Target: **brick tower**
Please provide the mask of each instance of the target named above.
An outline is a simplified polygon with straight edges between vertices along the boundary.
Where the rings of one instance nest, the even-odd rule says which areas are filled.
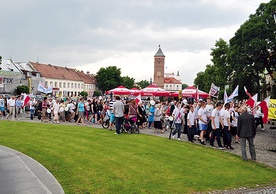
[[[160,45],[159,44],[159,48],[157,52],[154,56],[154,82],[158,87],[163,88],[164,88],[164,70],[165,60],[165,56],[162,51],[160,47]]]

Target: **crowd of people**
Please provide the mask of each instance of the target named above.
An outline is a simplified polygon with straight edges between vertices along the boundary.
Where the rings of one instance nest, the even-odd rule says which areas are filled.
[[[151,99],[147,101],[138,101],[135,99],[129,100],[120,98],[120,96],[116,96],[111,99],[96,98],[86,99],[82,97],[73,99],[69,98],[58,98],[46,97],[42,100],[36,100],[32,97],[27,105],[30,112],[30,119],[33,120],[35,116],[43,122],[51,122],[55,123],[66,122],[74,122],[78,125],[101,124],[108,117],[111,131],[115,125],[116,130],[116,134],[120,134],[122,122],[123,118],[131,119],[140,129],[147,127],[155,132],[163,133],[171,129],[171,136],[180,140],[183,133],[187,135],[188,141],[192,143],[196,140],[203,145],[210,144],[211,147],[215,147],[215,139],[219,149],[234,149],[231,143],[246,143],[241,138],[239,122],[240,115],[245,112],[250,114],[254,119],[255,131],[257,125],[261,124],[264,131],[262,120],[263,114],[258,106],[253,109],[244,103],[236,103],[232,102],[223,104],[219,102],[215,104],[211,98],[188,103],[187,99],[167,101],[162,101]],[[26,107],[23,107],[23,103],[22,96],[13,96],[9,99],[5,99],[0,95],[0,118],[5,119],[20,119]],[[251,146],[253,142],[249,142]],[[221,142],[221,136],[223,137]]]

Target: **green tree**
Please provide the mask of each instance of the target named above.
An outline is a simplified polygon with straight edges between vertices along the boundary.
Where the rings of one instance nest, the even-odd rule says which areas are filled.
[[[141,89],[144,88],[145,88],[150,85],[149,81],[145,80],[141,80],[140,82],[136,82],[136,83]]]
[[[129,89],[130,89],[134,87],[135,79],[133,78],[128,77],[130,76],[123,76],[122,79],[122,85]]]
[[[80,95],[83,97],[87,97],[88,95],[88,93],[84,91],[80,92]]]
[[[21,86],[17,86],[16,90],[16,94],[19,95],[23,93],[24,93],[28,94],[29,92],[29,87],[25,85],[19,85]]]
[[[276,0],[272,0],[268,3],[261,3],[255,14],[250,15],[249,19],[239,28],[232,39],[230,39],[230,45],[228,53],[228,59],[229,67],[235,72],[235,76],[233,78],[233,83],[239,83],[240,86],[246,86],[249,92],[253,94],[261,91],[260,95],[261,94],[265,95],[266,92],[263,86],[265,84],[263,75],[267,73],[271,76],[275,70],[276,62],[275,58],[276,40],[275,33],[276,29],[276,25],[272,15],[276,9]]]
[[[93,97],[94,96],[101,96],[102,95],[101,91],[94,91]]]
[[[188,87],[188,84],[182,84],[182,90]]]
[[[123,82],[121,75],[121,69],[116,67],[117,66],[110,66],[106,68],[100,68],[98,72],[97,72],[95,77],[97,81],[99,89],[104,92],[117,87],[121,85],[122,85],[122,80]]]

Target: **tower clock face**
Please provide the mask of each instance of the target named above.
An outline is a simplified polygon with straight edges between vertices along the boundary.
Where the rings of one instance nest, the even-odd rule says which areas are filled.
[[[161,71],[159,69],[157,72],[157,76],[161,76]]]

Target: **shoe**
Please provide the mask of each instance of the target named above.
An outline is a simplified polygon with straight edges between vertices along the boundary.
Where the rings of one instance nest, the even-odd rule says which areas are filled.
[[[264,131],[267,130],[263,128],[260,130]]]
[[[118,135],[120,135],[116,132],[113,134]]]
[[[236,141],[234,142],[237,144],[240,142]]]
[[[174,140],[175,136],[174,135],[171,136]]]
[[[178,138],[176,139],[180,141],[182,139]]]
[[[232,150],[234,150],[234,148],[232,147],[229,148]]]
[[[219,147],[220,150],[225,150],[225,148],[223,147]]]
[[[193,139],[192,141],[191,139],[190,143],[194,143]]]
[[[204,141],[201,141],[202,146],[203,145],[206,145]]]
[[[216,149],[216,147],[214,146],[212,146],[210,147]]]

